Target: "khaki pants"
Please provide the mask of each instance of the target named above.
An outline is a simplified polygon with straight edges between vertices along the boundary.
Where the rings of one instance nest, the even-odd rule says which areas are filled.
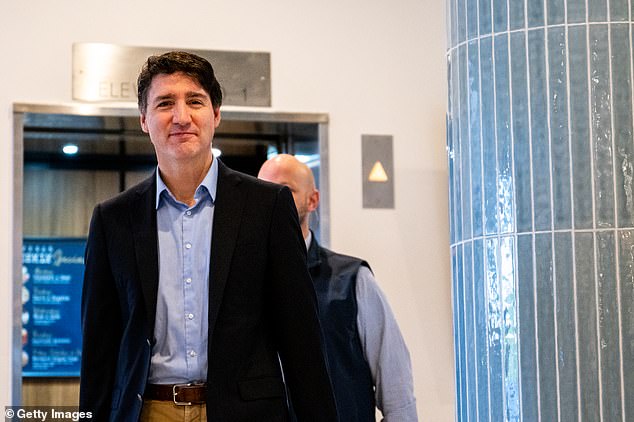
[[[144,400],[140,418],[140,422],[207,422],[206,409],[206,405],[202,404],[183,406],[177,405],[170,401],[148,400]]]

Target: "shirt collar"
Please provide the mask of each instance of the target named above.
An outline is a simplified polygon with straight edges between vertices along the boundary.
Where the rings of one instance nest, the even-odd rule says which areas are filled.
[[[307,250],[309,249],[312,241],[312,232],[313,231],[309,230],[308,234],[304,240],[305,241],[305,245]]]
[[[196,190],[196,197],[200,196],[201,187],[204,187],[208,193],[213,204],[215,198],[217,189],[218,173],[218,166],[216,163],[216,158],[214,158],[208,171],[205,177]],[[173,198],[172,194],[163,180],[162,180],[158,166],[157,167],[156,175],[157,179],[157,186],[155,206],[157,210],[160,204],[161,198],[164,191]]]

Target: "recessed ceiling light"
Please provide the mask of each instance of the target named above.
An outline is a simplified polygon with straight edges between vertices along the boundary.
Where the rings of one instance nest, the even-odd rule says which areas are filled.
[[[64,154],[71,155],[77,154],[78,150],[78,146],[74,144],[67,144],[63,146],[62,150]]]

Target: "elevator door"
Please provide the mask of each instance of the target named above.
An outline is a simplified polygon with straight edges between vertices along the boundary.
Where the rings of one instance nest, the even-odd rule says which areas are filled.
[[[69,365],[57,365],[47,353],[61,356],[63,348],[53,349],[38,340],[58,336],[59,344],[72,343],[73,336],[55,331],[51,325],[79,330],[77,292],[70,293],[68,302],[56,312],[58,321],[39,323],[33,319],[55,309],[31,303],[34,288],[24,256],[33,257],[32,244],[50,244],[68,239],[80,242],[86,238],[93,206],[150,176],[157,164],[148,136],[140,130],[138,114],[135,108],[121,108],[16,104],[14,108],[16,161],[15,166],[15,251],[24,253],[14,260],[15,302],[24,306],[13,307],[23,311],[14,319],[21,322],[19,330],[15,330],[14,349],[21,352],[14,354],[13,396],[15,403],[27,406],[75,406],[78,402],[77,346],[68,348]],[[232,168],[255,176],[265,159],[279,153],[293,153],[313,170],[321,195],[321,205],[310,225],[323,243],[328,244],[327,114],[270,113],[223,110],[221,126],[217,129],[213,144],[215,156]],[[64,320],[66,312],[71,320]],[[39,344],[31,343],[36,337]]]

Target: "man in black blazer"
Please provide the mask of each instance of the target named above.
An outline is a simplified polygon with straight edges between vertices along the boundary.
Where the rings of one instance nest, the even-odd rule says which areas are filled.
[[[289,400],[301,421],[337,421],[336,407],[326,366],[313,286],[306,267],[306,252],[291,191],[231,170],[211,154],[211,142],[220,120],[221,90],[208,61],[190,53],[172,52],[149,58],[139,77],[138,84],[141,127],[148,133],[157,155],[158,169],[151,178],[94,208],[87,247],[82,309],[83,348],[80,387],[80,409],[91,412],[95,421],[195,420],[259,422],[288,420]]]

